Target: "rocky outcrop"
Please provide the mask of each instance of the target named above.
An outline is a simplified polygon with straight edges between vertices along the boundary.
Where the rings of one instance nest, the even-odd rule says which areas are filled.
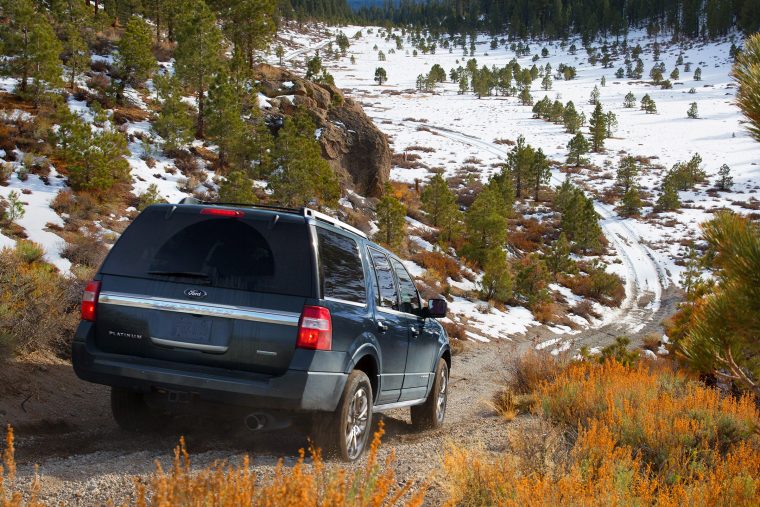
[[[260,92],[267,97],[269,104],[264,106],[273,117],[293,114],[297,107],[303,107],[311,116],[317,125],[323,156],[339,176],[344,186],[366,196],[375,197],[380,196],[389,177],[391,162],[391,153],[386,136],[377,128],[358,103],[347,97],[335,86],[318,84],[304,79],[287,70],[265,64],[255,66],[254,74],[259,83]]]

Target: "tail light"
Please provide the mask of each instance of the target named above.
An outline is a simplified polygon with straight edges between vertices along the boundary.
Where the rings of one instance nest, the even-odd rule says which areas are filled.
[[[90,281],[86,286],[83,294],[81,308],[81,320],[94,321],[96,314],[96,307],[98,300],[101,285],[99,281]]]
[[[329,309],[323,307],[313,306],[305,306],[300,319],[299,326],[298,337],[296,347],[300,348],[316,350],[331,350],[332,342],[332,332],[331,317]]]
[[[225,217],[240,217],[244,216],[244,212],[236,210],[225,209],[213,208],[203,208],[199,214],[206,215]]]

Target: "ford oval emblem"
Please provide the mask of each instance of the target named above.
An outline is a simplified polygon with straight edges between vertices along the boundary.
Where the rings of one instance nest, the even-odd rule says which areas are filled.
[[[198,289],[188,289],[184,291],[184,294],[189,297],[199,299],[204,298],[208,295],[205,291]]]

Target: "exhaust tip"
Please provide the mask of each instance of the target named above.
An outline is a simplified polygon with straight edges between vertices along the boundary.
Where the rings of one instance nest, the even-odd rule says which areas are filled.
[[[244,421],[247,428],[252,431],[262,430],[267,424],[267,418],[266,414],[254,413],[246,416]]]

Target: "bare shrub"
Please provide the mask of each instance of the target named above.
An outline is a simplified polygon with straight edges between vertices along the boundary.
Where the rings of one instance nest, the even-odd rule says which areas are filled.
[[[531,349],[522,354],[515,354],[506,361],[507,387],[517,394],[529,394],[535,392],[543,382],[551,382],[566,368],[566,361],[551,355],[548,351]]]

